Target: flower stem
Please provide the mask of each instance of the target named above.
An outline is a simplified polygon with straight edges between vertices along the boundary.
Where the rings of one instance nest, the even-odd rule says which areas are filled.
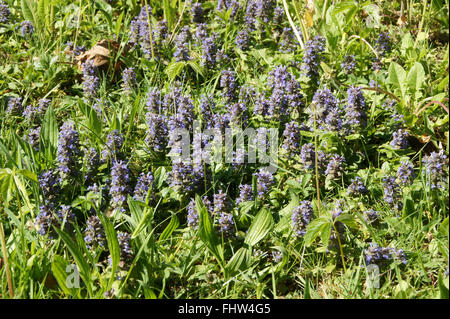
[[[314,103],[313,104],[314,124],[314,141],[315,161],[315,170],[316,188],[317,194],[318,208],[319,216],[321,216],[321,203],[320,194],[319,181],[318,162],[317,142],[316,122],[316,107]]]

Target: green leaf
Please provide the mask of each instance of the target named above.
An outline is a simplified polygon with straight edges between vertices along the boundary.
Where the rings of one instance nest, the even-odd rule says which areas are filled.
[[[192,69],[198,74],[202,76],[204,76],[203,68],[196,62],[194,61],[188,61],[188,65],[191,66]]]
[[[388,72],[388,79],[389,83],[393,85],[398,89],[400,90],[403,99],[404,99],[406,91],[406,72],[400,65],[395,62],[391,62]]]
[[[248,265],[249,261],[251,257],[251,250],[246,247],[241,247],[233,256],[229,261],[226,266],[227,271],[228,275],[232,275],[237,272],[237,271],[246,269]]]
[[[355,219],[352,215],[344,213],[344,214],[339,215],[336,219],[336,221],[340,221],[341,222],[350,228],[357,228],[358,226]]]
[[[401,42],[401,46],[400,48],[403,55],[406,55],[406,53],[409,49],[413,49],[414,45],[414,41],[410,33],[408,31],[402,38]]]
[[[439,227],[439,234],[443,236],[448,236],[449,234],[449,217],[447,216],[442,222],[440,226]]]
[[[356,3],[355,1],[346,1],[336,4],[332,13],[333,16],[338,15],[336,14],[341,13],[353,8],[355,8],[357,4]]]
[[[89,119],[88,126],[91,131],[95,133],[98,138],[101,134],[102,128],[102,123],[98,118],[97,113],[92,107],[89,115]]]
[[[417,62],[415,62],[414,66],[409,70],[407,78],[407,85],[410,92],[412,96],[414,96],[416,100],[420,97],[420,92],[419,92],[425,80],[425,72],[423,67],[421,63]]]
[[[398,218],[394,217],[389,217],[384,220],[395,230],[395,231],[401,234],[409,233],[410,231],[410,227],[402,220]]]
[[[204,243],[210,251],[216,258],[223,267],[224,262],[223,251],[222,245],[220,245],[209,216],[207,210],[198,194],[197,193],[195,199],[197,212],[199,216],[199,237]]]
[[[363,8],[371,18],[372,19],[372,23],[368,24],[367,23],[368,27],[379,27],[381,24],[380,9],[377,5],[373,4],[369,4],[369,5],[363,7]]]
[[[43,32],[45,29],[46,18],[49,6],[48,0],[39,0],[37,6],[37,16],[39,27]]]
[[[328,243],[330,238],[331,232],[332,229],[331,224],[327,223],[321,228],[321,232],[320,234],[323,246],[326,247],[328,247]]]
[[[53,275],[56,279],[60,287],[66,295],[71,296],[74,294],[73,290],[68,288],[66,284],[67,273],[66,270],[68,263],[64,258],[58,255],[53,256],[53,261],[51,267]]]
[[[172,215],[170,222],[161,234],[159,238],[159,241],[163,241],[169,238],[173,232],[177,229],[180,223],[178,218],[177,215]]]
[[[115,28],[113,28],[112,18],[112,14],[106,10],[106,3],[99,1],[95,1],[95,5],[98,10],[102,13],[106,20],[110,31],[111,31]]]
[[[312,299],[310,289],[310,285],[309,280],[310,279],[306,278],[304,290],[304,299]]]
[[[111,267],[112,265],[111,273],[111,277],[109,281],[107,290],[110,290],[114,281],[116,271],[120,261],[120,249],[118,240],[116,232],[113,225],[106,216],[100,213],[98,215],[103,225],[107,241],[111,259]]]
[[[40,147],[39,145],[40,150],[44,150],[45,157],[50,161],[54,159],[56,154],[58,139],[58,129],[56,117],[51,105],[47,110],[41,127],[40,136]]]
[[[67,234],[56,227],[54,227],[55,230],[61,238],[66,245],[72,255],[73,256],[80,271],[80,275],[87,288],[89,294],[92,295],[91,278],[91,270],[85,258],[82,254],[73,240]]]
[[[273,224],[273,218],[271,213],[268,209],[263,208],[257,215],[253,221],[249,229],[246,237],[244,243],[250,246],[254,246],[262,239],[267,235],[272,228]]]
[[[3,144],[1,140],[0,141],[0,153],[1,153],[7,157],[9,162],[10,162],[16,166],[17,166],[17,164],[16,162],[11,155],[11,154],[8,148]],[[6,163],[5,163],[4,164],[8,164]],[[5,166],[7,165],[3,165]]]
[[[314,241],[322,232],[325,227],[330,226],[330,221],[327,217],[323,216],[313,220],[307,227],[305,236],[304,237],[305,244],[307,247],[311,246]]]
[[[2,183],[0,186],[0,193],[4,202],[7,207],[10,201],[12,196],[13,182],[14,178],[13,175],[9,174],[2,177]]]
[[[171,81],[173,81],[181,72],[185,66],[186,65],[185,62],[181,62],[183,61],[179,62],[172,63],[166,68],[165,72]]]
[[[449,299],[449,279],[448,275],[445,279],[442,279],[441,273],[439,276],[439,282],[440,299]]]
[[[174,21],[174,15],[175,13],[173,9],[170,4],[170,0],[163,0],[163,6],[164,18],[167,22],[168,24],[169,30],[172,30],[172,28]]]
[[[117,17],[116,26],[114,32],[115,33],[117,38],[118,38],[120,31],[122,23],[123,17],[125,13],[125,11],[122,11],[118,18]]]
[[[153,209],[154,208],[150,207],[146,209],[145,212],[137,225],[131,236],[132,239],[136,238],[142,231],[147,225],[148,227],[148,221],[149,217],[153,215]]]
[[[38,21],[38,14],[37,9],[35,5],[35,1],[31,0],[21,0],[21,7],[23,16],[25,20],[29,20],[33,25],[35,28],[39,28]]]
[[[38,180],[36,174],[31,171],[27,170],[23,169],[25,170],[17,170],[17,173],[23,176],[32,181],[37,182],[38,182]]]

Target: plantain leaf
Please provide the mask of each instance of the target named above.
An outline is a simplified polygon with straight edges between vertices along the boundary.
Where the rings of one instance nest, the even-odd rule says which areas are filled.
[[[228,275],[232,275],[236,273],[237,271],[246,269],[248,265],[249,261],[251,257],[251,250],[246,247],[241,247],[233,256],[229,261],[226,266],[226,268]]]
[[[38,23],[40,28],[43,28],[45,24],[46,10],[46,1],[44,0],[39,0],[37,4],[37,15]]]
[[[91,270],[86,260],[82,254],[73,240],[67,234],[56,227],[54,227],[55,230],[66,245],[70,252],[74,258],[79,270],[80,270],[80,275],[87,288],[89,295],[92,295],[91,278]]]
[[[400,90],[403,99],[404,99],[406,91],[406,72],[400,65],[395,62],[391,62],[388,72],[388,79],[389,83],[394,85],[396,88]]]
[[[153,209],[154,208],[150,207],[146,209],[142,217],[136,227],[131,236],[132,239],[136,238],[148,224],[149,216],[150,218],[153,214]]]
[[[106,216],[100,213],[98,215],[103,225],[107,241],[110,254],[112,270],[111,271],[111,277],[109,281],[107,290],[110,290],[114,281],[115,277],[116,270],[119,264],[120,260],[120,249],[116,232],[112,224]]]
[[[172,217],[168,225],[167,226],[161,234],[159,238],[159,241],[163,241],[169,238],[174,231],[178,228],[179,224],[179,220],[177,216],[178,215],[172,215]]]
[[[54,159],[56,154],[58,139],[58,129],[56,117],[51,105],[47,110],[41,127],[40,136],[40,144],[39,149],[44,151],[45,157],[50,161]]]
[[[410,92],[413,97],[417,100],[420,96],[420,90],[424,83],[425,79],[425,72],[423,67],[421,63],[417,62],[416,61],[414,65],[409,71],[407,77],[407,85]]]
[[[98,136],[102,135],[101,134],[102,128],[102,121],[99,120],[97,114],[97,113],[92,107],[89,115],[88,128]]]
[[[449,279],[448,275],[445,279],[442,279],[441,273],[439,276],[439,281],[438,281],[440,293],[440,299],[449,299]]]
[[[197,193],[195,199],[197,212],[199,216],[199,238],[203,241],[210,251],[217,259],[222,266],[224,265],[223,249],[219,242],[210,219],[210,217],[199,195]]]
[[[41,5],[39,2],[32,0],[21,0],[21,6],[22,12],[24,19],[30,21],[39,33],[41,33],[43,24],[44,22],[44,16],[40,17],[39,14],[39,6],[44,6],[44,4]]]
[[[244,243],[250,246],[254,246],[262,239],[267,235],[272,228],[273,224],[273,218],[271,213],[268,209],[263,208],[256,216],[251,225],[249,229],[246,237]]]
[[[67,276],[66,267],[68,266],[68,262],[62,257],[56,254],[53,258],[53,263],[52,261],[51,267],[53,275],[56,279],[60,287],[66,295],[71,296],[75,295],[74,294],[73,290],[67,287],[66,282]]]

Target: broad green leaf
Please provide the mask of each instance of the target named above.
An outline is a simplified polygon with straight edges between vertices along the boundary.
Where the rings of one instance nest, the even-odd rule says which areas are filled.
[[[163,241],[169,238],[173,232],[177,229],[180,223],[178,218],[176,214],[172,215],[170,222],[161,234],[159,238],[159,241]]]
[[[136,230],[132,233],[132,238],[134,238],[140,230],[138,232],[137,228],[140,227],[139,228],[139,229],[143,228],[143,225],[139,227],[139,223],[140,224],[145,224],[143,220],[145,215],[143,207],[140,202],[136,201],[130,196],[129,196],[127,200],[128,208],[129,206],[131,216],[130,221],[131,226]]]
[[[345,1],[335,5],[332,15],[334,16],[339,13],[344,12],[350,9],[355,8],[356,8],[357,5],[355,1]]]
[[[105,6],[104,6],[103,2],[97,2],[96,0],[95,4],[96,8],[102,13],[106,20],[110,31],[111,31],[114,29],[112,21],[112,17],[111,13],[107,11]]]
[[[105,233],[107,241],[110,254],[112,270],[111,268],[111,277],[109,281],[107,290],[110,290],[114,281],[116,271],[120,261],[120,249],[117,234],[115,230],[113,225],[105,215],[99,213],[98,215],[102,223]]]
[[[405,55],[408,49],[412,49],[414,46],[414,41],[410,33],[408,32],[406,32],[401,41],[401,45],[400,49],[401,49],[403,55]]]
[[[16,174],[14,174],[14,182],[16,190],[20,192],[22,195],[26,203],[30,208],[31,206],[30,201],[29,199],[27,190],[25,186],[20,177]]]
[[[388,79],[389,83],[393,85],[398,89],[400,90],[403,99],[404,99],[406,91],[406,72],[400,65],[395,62],[391,62],[388,72]]]
[[[372,21],[370,22],[372,23],[367,23],[365,24],[369,27],[378,27],[381,25],[380,8],[375,4],[370,4],[363,7],[363,8],[370,17]]]
[[[88,121],[89,126],[88,126],[91,131],[95,133],[98,138],[101,134],[102,128],[102,121],[99,121],[97,114],[97,113],[92,107],[89,116],[89,123]]]
[[[68,288],[66,284],[67,274],[66,269],[68,265],[68,262],[62,257],[58,255],[53,256],[53,261],[51,267],[53,275],[56,279],[60,287],[67,296],[73,296],[74,293],[73,290]]]
[[[91,278],[91,270],[85,258],[82,254],[73,240],[67,234],[56,227],[54,227],[55,230],[61,238],[66,245],[72,255],[73,256],[80,271],[80,275],[87,288],[89,294],[92,295]]]
[[[119,35],[122,23],[123,17],[125,13],[125,11],[122,11],[118,18],[117,18],[115,30],[114,32],[115,32],[117,39],[119,36]]]
[[[245,214],[252,210],[252,209],[254,206],[254,202],[252,201],[248,201],[240,203],[239,204],[239,208],[240,214]]]
[[[38,21],[38,14],[36,5],[34,0],[21,0],[21,6],[22,12],[24,19],[30,21],[33,25],[35,28],[39,28]]]
[[[181,72],[185,66],[186,65],[184,61],[183,63],[182,61],[180,62],[176,62],[171,64],[166,68],[165,72],[171,81],[173,81]]]
[[[197,194],[195,199],[197,212],[199,216],[199,236],[200,238],[208,248],[212,254],[216,257],[219,262],[223,266],[224,262],[223,249],[219,242],[219,241],[215,232],[209,215],[206,208],[203,203],[199,195]]]
[[[41,127],[40,136],[40,144],[39,149],[44,151],[47,159],[51,161],[55,158],[57,148],[58,140],[58,129],[56,117],[51,105],[47,110]]]
[[[438,281],[440,294],[440,299],[449,299],[449,279],[448,275],[445,279],[442,279],[441,273],[439,276],[439,283]]]
[[[310,222],[310,223],[307,227],[305,236],[304,237],[305,244],[307,247],[311,246],[311,245],[314,241],[322,232],[325,227],[330,226],[330,221],[327,217],[323,216],[318,218],[317,218]]]
[[[410,231],[410,226],[403,221],[402,219],[394,217],[389,217],[384,220],[395,230],[395,231],[401,234],[409,233]]]
[[[358,225],[357,224],[355,219],[352,215],[344,213],[344,214],[339,215],[336,219],[336,221],[340,221],[341,222],[350,228],[357,228]]]
[[[262,239],[267,235],[272,228],[273,224],[273,219],[272,215],[270,211],[266,209],[262,209],[256,216],[251,225],[246,236],[244,243],[250,246],[254,246]]]
[[[328,223],[321,228],[321,232],[320,234],[323,246],[326,247],[328,247],[328,243],[330,238],[332,227],[332,225]]]
[[[289,225],[291,221],[291,214],[294,207],[298,205],[299,199],[298,200],[298,195],[296,194],[292,191],[290,191],[290,195],[291,199],[288,205],[282,209],[278,214],[282,217],[281,218],[275,227],[275,231],[281,231],[289,226]]]
[[[132,239],[136,238],[147,225],[148,227],[149,222],[149,218],[153,215],[153,208],[151,207],[146,209],[144,214],[137,225],[131,236]]]
[[[248,265],[249,261],[251,257],[251,251],[246,247],[241,247],[233,256],[229,261],[226,266],[226,269],[228,273],[228,275],[232,275],[237,272],[237,271],[246,269]]]
[[[0,193],[4,202],[7,207],[12,197],[13,184],[13,181],[14,177],[10,174],[4,176],[1,180],[2,182],[0,186]]]
[[[189,61],[188,63],[192,68],[195,72],[202,76],[204,76],[203,68],[196,62],[194,61]]]
[[[407,78],[407,82],[408,88],[412,96],[414,96],[416,100],[420,97],[420,92],[419,92],[425,80],[425,72],[423,67],[421,63],[417,62],[415,62],[414,66],[409,70]]]
[[[24,170],[17,170],[17,173],[23,176],[32,181],[37,182],[38,182],[38,180],[36,174],[31,171],[23,169]]]
[[[449,234],[449,217],[447,216],[442,222],[440,226],[439,227],[439,233],[444,236],[448,236]]]
[[[17,164],[16,162],[11,155],[11,154],[7,147],[3,144],[1,140],[0,141],[0,153],[4,155],[8,158],[8,161],[12,163],[16,166],[17,166]]]
[[[312,299],[311,296],[310,289],[310,285],[309,280],[307,277],[305,281],[304,294],[304,299]]]
[[[45,29],[44,27],[45,25],[46,9],[47,9],[45,0],[38,0],[37,9],[37,18],[39,22],[39,27]]]
[[[168,24],[169,30],[172,30],[172,28],[174,20],[174,11],[170,4],[170,0],[163,0],[163,7],[164,17]]]

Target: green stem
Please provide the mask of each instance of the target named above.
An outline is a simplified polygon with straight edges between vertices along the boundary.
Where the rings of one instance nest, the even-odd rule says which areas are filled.
[[[298,31],[289,13],[288,4],[287,6],[286,0],[283,0],[283,4],[285,9],[285,12],[291,26],[296,37],[299,42],[302,49],[303,51],[304,49],[304,44]]]
[[[325,17],[327,9],[328,0],[325,0],[324,3],[324,5],[322,11],[322,21],[325,20]]]
[[[154,60],[155,56],[154,52],[153,39],[152,30],[151,25],[149,12],[148,7],[147,0],[145,0],[145,4],[147,13],[147,21],[149,28],[150,40],[151,52],[152,56],[152,60]]]
[[[336,235],[338,242],[339,248],[341,259],[343,266],[345,274],[346,272],[346,267],[344,257],[342,245],[340,240],[340,236],[338,231],[336,229],[334,222],[333,222],[332,226],[336,234]]]
[[[315,158],[315,170],[316,188],[317,194],[318,208],[319,216],[321,216],[321,203],[320,194],[319,181],[318,162],[317,142],[316,122],[316,111],[315,104],[313,104],[314,124],[314,138]]]
[[[424,3],[422,17],[420,22],[417,34],[419,34],[422,30],[425,19],[425,18],[427,11],[428,0],[425,0],[423,1]],[[418,39],[420,39],[417,37],[415,42],[414,45],[414,49],[416,49],[418,43]]]
[[[4,257],[6,274],[8,285],[10,296],[12,298],[14,298],[14,292],[13,287],[10,270],[10,267],[8,259],[6,244],[5,240],[5,236],[3,228],[3,221],[1,221],[0,226],[0,240],[2,248],[2,252]]]

